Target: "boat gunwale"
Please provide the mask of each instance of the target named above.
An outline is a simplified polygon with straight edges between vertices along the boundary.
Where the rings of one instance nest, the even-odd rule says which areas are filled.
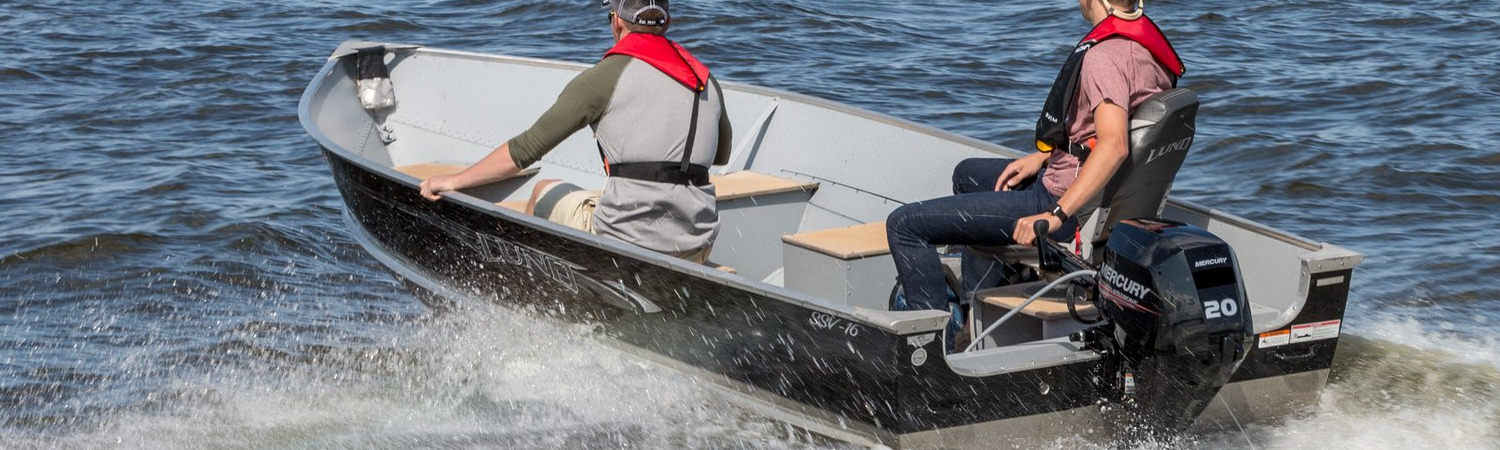
[[[903,130],[915,132],[1007,156],[1022,156],[1024,152],[1013,148],[912,121],[838,102],[795,92],[738,82],[721,80],[721,85],[727,90],[772,97],[778,97],[894,126]],[[344,49],[363,44],[384,46],[399,51],[417,53],[428,53],[468,59],[511,63],[541,67],[582,70],[591,66],[586,63],[428,47],[419,45],[352,40],[343,43],[328,59],[331,66],[349,53]],[[1347,253],[1356,253],[1333,244],[1311,240],[1238,215],[1207,207],[1198,203],[1169,196],[1168,204],[1195,213],[1287,243],[1312,252],[1340,249]],[[314,81],[314,86],[327,74],[326,69]],[[304,120],[303,126],[311,132],[312,126]],[[326,137],[314,136],[326,144]],[[299,117],[303,108],[299,104]]]

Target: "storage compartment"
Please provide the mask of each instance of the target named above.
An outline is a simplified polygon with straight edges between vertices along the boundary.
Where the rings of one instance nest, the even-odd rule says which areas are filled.
[[[847,227],[801,233],[784,237],[785,287],[835,302],[859,307],[884,310],[888,309],[890,292],[895,283],[896,273],[886,240],[885,221]]]

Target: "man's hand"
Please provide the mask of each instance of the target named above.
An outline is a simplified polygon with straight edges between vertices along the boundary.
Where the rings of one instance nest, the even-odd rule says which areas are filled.
[[[430,201],[438,201],[444,192],[453,191],[457,189],[454,175],[440,175],[429,178],[421,183],[420,188],[420,195]]]
[[[456,174],[432,177],[422,182],[420,186],[420,192],[421,196],[431,201],[436,201],[440,199],[443,193],[472,187],[503,180],[520,172],[520,168],[516,165],[510,154],[509,143],[505,142],[475,164]]]
[[[1004,169],[998,178],[995,187],[995,191],[1008,191],[1034,176],[1041,170],[1047,159],[1047,155],[1043,153],[1034,153],[1020,159],[1015,160]]]
[[[1034,232],[1035,222],[1040,221],[1046,221],[1049,225],[1049,234],[1056,231],[1062,227],[1062,223],[1059,218],[1049,213],[1039,214],[1019,219],[1012,234],[1013,238],[1018,244],[1036,246],[1035,243],[1037,237]]]

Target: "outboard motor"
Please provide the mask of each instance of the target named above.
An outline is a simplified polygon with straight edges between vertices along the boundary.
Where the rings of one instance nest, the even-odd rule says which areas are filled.
[[[1177,432],[1192,424],[1244,360],[1254,337],[1249,307],[1233,251],[1225,242],[1200,227],[1168,221],[1135,218],[1116,225],[1104,250],[1096,281],[1099,295],[1097,303],[1109,324],[1094,330],[1111,348],[1116,365],[1115,395],[1126,415],[1118,422],[1134,435],[1142,431],[1153,435]]]

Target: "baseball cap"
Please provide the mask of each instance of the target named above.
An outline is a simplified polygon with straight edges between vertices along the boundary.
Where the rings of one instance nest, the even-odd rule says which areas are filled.
[[[602,0],[600,5],[607,9],[610,9],[627,22],[644,26],[658,26],[665,25],[670,21],[669,4],[669,0]],[[647,12],[653,10],[660,11],[662,18],[658,19],[642,19],[640,16]]]

